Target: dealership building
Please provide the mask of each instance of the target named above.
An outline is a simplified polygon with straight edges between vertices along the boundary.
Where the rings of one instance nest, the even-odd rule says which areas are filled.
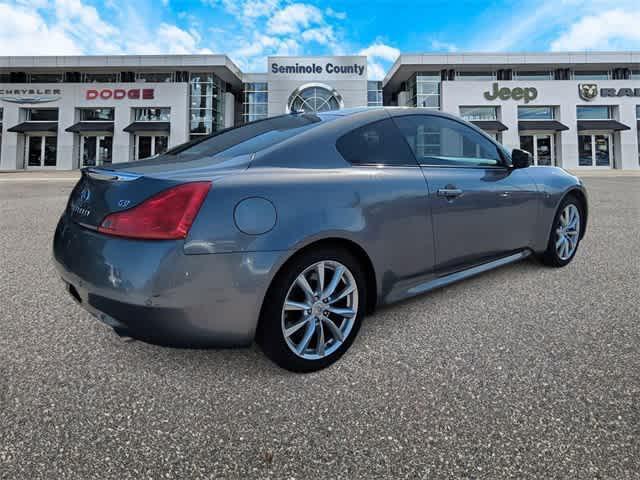
[[[524,148],[533,154],[535,163],[573,169],[640,169],[640,52],[584,52],[576,53],[503,53],[401,54],[382,81],[370,81],[367,75],[367,58],[362,56],[304,57],[268,57],[265,73],[244,73],[225,55],[0,57],[0,170],[43,169],[65,170],[135,160],[161,153],[170,147],[236,125],[276,115],[300,111],[325,111],[352,107],[389,105],[440,110],[468,119],[509,148]],[[440,140],[433,135],[425,137],[437,144]]]

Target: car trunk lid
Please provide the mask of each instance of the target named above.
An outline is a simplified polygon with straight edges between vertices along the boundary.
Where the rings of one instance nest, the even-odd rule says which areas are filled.
[[[221,177],[244,171],[250,163],[250,155],[232,158],[224,162],[213,165],[201,158],[190,161],[174,161],[170,158],[161,159],[160,157],[147,161],[131,162],[110,167],[89,168],[82,170],[81,179],[72,191],[67,208],[67,213],[72,220],[88,228],[97,229],[107,215],[132,208],[163,191],[184,183],[199,181],[207,181],[214,182]]]

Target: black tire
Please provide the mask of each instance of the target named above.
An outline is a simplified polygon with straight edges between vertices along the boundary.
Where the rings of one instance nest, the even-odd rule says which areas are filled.
[[[571,194],[566,196],[560,204],[555,215],[549,237],[547,248],[543,254],[539,257],[542,263],[550,267],[559,268],[568,265],[573,259],[578,250],[584,225],[584,209],[580,200],[574,195]],[[564,259],[559,256],[556,250],[555,244],[557,239],[556,231],[560,225],[560,217],[564,209],[572,203],[578,210],[580,217],[580,234],[578,238],[576,247],[569,257]]]
[[[263,305],[256,334],[256,340],[266,355],[279,366],[287,370],[295,372],[313,372],[327,367],[339,359],[351,345],[356,337],[362,322],[366,308],[366,283],[362,267],[356,257],[344,249],[323,246],[316,249],[308,250],[291,259],[277,275],[269,289]],[[310,360],[297,355],[288,345],[283,332],[283,309],[285,300],[289,290],[300,274],[310,267],[321,261],[338,262],[347,268],[351,273],[357,286],[358,303],[357,314],[350,331],[341,344],[335,351],[321,358]]]

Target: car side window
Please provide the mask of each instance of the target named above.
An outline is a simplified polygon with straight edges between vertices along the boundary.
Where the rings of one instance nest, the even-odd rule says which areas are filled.
[[[356,165],[373,165],[410,166],[416,166],[416,161],[410,149],[394,123],[391,119],[384,119],[357,128],[340,137],[336,143],[336,147],[340,154],[349,162]]]
[[[432,165],[461,166],[496,166],[502,163],[500,154],[495,144],[464,124],[444,117],[425,115],[409,115],[395,118],[396,124],[414,153],[418,163]]]

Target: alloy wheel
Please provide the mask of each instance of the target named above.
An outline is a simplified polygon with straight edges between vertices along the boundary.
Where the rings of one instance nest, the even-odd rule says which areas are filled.
[[[558,223],[556,227],[556,237],[555,250],[559,259],[563,261],[568,260],[574,253],[578,244],[580,229],[580,213],[577,207],[573,204],[568,204],[563,210],[559,217]]]
[[[346,266],[336,261],[324,260],[315,263],[300,273],[288,290],[282,310],[281,325],[284,338],[289,348],[298,356],[307,360],[316,360],[329,356],[342,345],[351,332],[358,313],[358,288],[354,276]]]

